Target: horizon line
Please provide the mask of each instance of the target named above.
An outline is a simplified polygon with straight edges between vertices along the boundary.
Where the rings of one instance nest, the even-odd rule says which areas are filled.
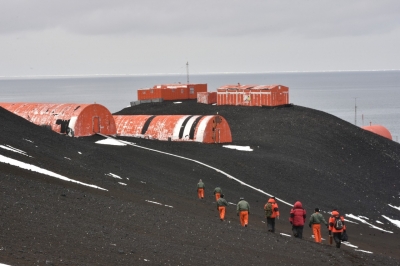
[[[0,79],[13,79],[48,78],[79,78],[102,77],[126,77],[153,76],[186,75],[186,73],[143,73],[141,74],[73,74],[41,75],[24,75],[4,76],[0,76]],[[274,74],[297,73],[326,73],[349,72],[377,72],[396,71],[400,71],[400,69],[380,69],[376,70],[325,70],[301,71],[297,70],[285,71],[271,71],[249,72],[205,72],[191,73],[191,75],[221,75],[244,74]]]

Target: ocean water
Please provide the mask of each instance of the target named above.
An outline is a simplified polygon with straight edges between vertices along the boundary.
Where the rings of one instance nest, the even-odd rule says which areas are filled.
[[[189,79],[190,83],[208,83],[208,91],[215,91],[218,87],[228,84],[262,84],[266,85],[277,84],[288,86],[290,103],[323,111],[329,113],[358,126],[377,124],[384,126],[391,132],[394,141],[398,141],[400,134],[400,71],[355,71],[347,72],[309,72],[226,74],[212,74],[190,75]],[[175,83],[187,83],[186,73],[171,75],[147,75],[137,76],[133,75],[121,76],[72,77],[0,78],[0,102],[39,102],[62,103],[98,103],[104,105],[112,112],[116,112],[128,106],[131,101],[137,100],[137,89],[151,87],[156,84]]]

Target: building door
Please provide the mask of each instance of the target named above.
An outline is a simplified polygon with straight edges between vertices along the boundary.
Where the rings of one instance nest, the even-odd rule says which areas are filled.
[[[96,117],[93,117],[93,122],[92,120],[93,128],[93,132],[96,133],[100,133],[100,118],[98,116],[94,116]]]

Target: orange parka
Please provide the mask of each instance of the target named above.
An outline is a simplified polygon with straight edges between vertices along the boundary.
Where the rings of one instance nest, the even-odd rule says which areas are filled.
[[[347,229],[344,221],[344,217],[340,215],[338,211],[332,211],[332,215],[329,219],[329,223],[328,221],[329,226],[328,230],[332,232],[333,233],[340,233]],[[343,228],[339,230],[334,227],[335,221],[337,217],[341,217],[339,218],[341,219],[343,224]]]
[[[266,209],[266,205],[267,203],[271,203],[272,205],[272,214],[270,218],[275,218],[279,216],[280,216],[278,205],[275,200],[274,198],[270,198],[267,202],[264,207],[264,211]]]

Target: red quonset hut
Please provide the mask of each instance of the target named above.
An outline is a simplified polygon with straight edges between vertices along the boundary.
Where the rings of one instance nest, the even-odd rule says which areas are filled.
[[[155,139],[165,141],[190,141],[206,143],[228,143],[232,142],[232,138],[230,128],[227,122],[222,116],[216,115],[209,115],[205,116],[195,115],[125,115],[114,115],[114,119],[117,127],[117,135],[122,136]]]
[[[162,99],[165,100],[178,100],[193,99],[197,99],[197,92],[207,92],[207,84],[164,84],[162,85],[156,85],[152,88],[138,89],[137,92],[137,96],[138,100]]]
[[[254,106],[277,106],[289,104],[289,88],[285,86],[281,85],[239,85],[226,85],[221,87],[217,89],[217,105],[231,105]]]
[[[37,125],[42,126],[50,127],[53,131],[75,137],[90,136],[99,133],[106,135],[116,135],[116,130],[115,123],[112,115],[107,108],[98,104],[65,104],[43,103],[0,103],[0,106],[9,111]]]
[[[368,126],[363,126],[362,128],[365,130],[372,132],[381,136],[389,139],[392,140],[392,136],[389,130],[384,127],[380,125],[372,125]]]

